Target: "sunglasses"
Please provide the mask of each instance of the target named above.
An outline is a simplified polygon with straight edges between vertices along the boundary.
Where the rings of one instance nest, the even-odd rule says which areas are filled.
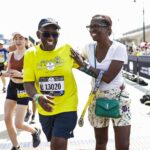
[[[94,29],[105,28],[109,26],[105,24],[96,24],[94,25],[90,25],[85,27],[89,30]]]
[[[54,32],[50,32],[46,31],[42,32],[42,31],[39,30],[39,32],[41,32],[41,33],[44,38],[48,38],[51,37],[55,39],[58,38],[59,34],[60,33]]]

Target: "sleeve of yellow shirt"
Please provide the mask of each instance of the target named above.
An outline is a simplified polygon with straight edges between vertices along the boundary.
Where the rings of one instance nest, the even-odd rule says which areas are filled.
[[[73,58],[71,58],[73,62],[73,68],[79,68],[79,66]],[[68,44],[66,44],[66,48],[67,47],[69,51],[69,55],[71,55],[71,51],[70,50],[72,47]]]
[[[80,67],[73,59],[73,68],[79,68]]]
[[[28,82],[35,81],[34,68],[34,50],[30,50],[32,49],[28,50],[27,50],[24,56],[24,64],[23,71],[24,75],[23,80],[24,82]]]

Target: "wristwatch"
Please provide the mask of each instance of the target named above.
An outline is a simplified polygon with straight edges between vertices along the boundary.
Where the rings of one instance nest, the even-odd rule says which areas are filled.
[[[89,70],[91,66],[92,65],[88,64],[86,65],[86,69],[88,69]]]
[[[91,65],[84,62],[84,68],[88,70],[90,70],[88,69],[92,66]]]

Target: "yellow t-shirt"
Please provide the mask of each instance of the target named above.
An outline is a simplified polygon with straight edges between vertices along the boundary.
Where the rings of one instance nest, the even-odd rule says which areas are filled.
[[[24,82],[31,82],[35,81],[36,88],[38,92],[38,93],[42,93],[55,95],[53,101],[55,104],[55,106],[53,106],[53,112],[48,112],[44,111],[40,105],[38,105],[38,112],[43,115],[52,115],[57,114],[63,112],[76,111],[78,102],[77,88],[76,84],[72,70],[72,68],[77,68],[78,66],[75,62],[70,56],[71,52],[70,51],[71,46],[67,44],[66,44],[52,51],[47,51],[41,50],[40,46],[39,45],[32,48],[26,51],[24,58]]]

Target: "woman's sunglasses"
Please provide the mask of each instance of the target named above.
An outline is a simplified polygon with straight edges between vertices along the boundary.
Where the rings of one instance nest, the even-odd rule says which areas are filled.
[[[51,37],[55,39],[58,38],[59,34],[60,33],[54,32],[50,32],[46,31],[42,32],[42,31],[39,30],[39,32],[41,32],[41,33],[44,38],[48,38]]]
[[[94,29],[105,28],[109,26],[105,24],[100,23],[102,24],[89,25],[85,27],[90,31],[92,29]]]

